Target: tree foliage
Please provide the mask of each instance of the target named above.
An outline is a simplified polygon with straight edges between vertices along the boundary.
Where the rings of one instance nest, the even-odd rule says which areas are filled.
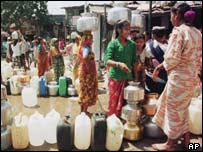
[[[30,21],[34,17],[38,19],[42,25],[44,25],[48,23],[48,19],[47,15],[48,13],[47,6],[47,2],[49,1],[1,1],[1,26],[5,28],[5,29],[9,29],[8,28],[11,23],[16,23],[16,25],[20,27],[22,25],[23,19],[30,19]]]

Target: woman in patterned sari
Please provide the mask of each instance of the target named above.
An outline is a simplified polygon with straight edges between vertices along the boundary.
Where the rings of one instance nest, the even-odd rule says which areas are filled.
[[[51,46],[50,50],[51,54],[53,67],[54,69],[55,79],[58,83],[59,80],[59,77],[64,75],[65,67],[64,60],[62,55],[59,50],[58,45],[58,39],[56,38],[52,38],[51,41]]]
[[[167,142],[162,144],[157,144],[151,145],[154,149],[163,151],[167,150],[171,150],[175,148],[176,143],[175,142],[179,137],[183,136],[185,140],[185,148],[187,148],[190,141],[188,108],[190,104],[192,98],[194,94],[195,86],[197,85],[198,75],[198,70],[200,69],[202,61],[202,37],[200,31],[195,28],[192,24],[195,17],[195,12],[191,10],[190,6],[185,3],[178,3],[171,9],[171,23],[175,26],[170,37],[168,47],[165,53],[163,62],[157,66],[153,74],[153,78],[157,77],[159,73],[159,70],[164,68],[167,72],[168,76],[168,80],[164,90],[160,97],[158,101],[158,106],[157,111],[153,119],[153,123],[154,122],[163,129],[168,138]]]
[[[135,75],[133,79],[133,73],[135,74],[136,64],[134,63],[137,63],[136,48],[135,43],[132,41],[127,39],[130,33],[130,23],[127,21],[121,21],[117,23],[116,28],[116,39],[111,41],[108,45],[105,56],[107,67],[109,67],[109,75],[108,73],[109,79],[108,83],[109,93],[109,98],[108,115],[117,114],[115,115],[120,116],[122,107],[124,98],[123,100],[124,89],[126,85],[128,80],[135,80]]]
[[[80,99],[79,103],[81,106],[81,112],[86,112],[88,115],[87,108],[90,106],[95,105],[96,102],[98,98],[98,81],[96,69],[96,65],[95,60],[94,53],[92,50],[93,37],[90,31],[86,32],[85,31],[81,41],[81,47],[78,55],[80,60],[79,71],[79,79],[80,83],[79,88],[79,99]]]
[[[39,77],[43,75],[44,75],[45,72],[49,70],[50,66],[49,60],[49,56],[46,45],[45,44],[42,38],[40,37],[38,37],[39,44],[38,47],[39,54],[38,55],[38,75]]]

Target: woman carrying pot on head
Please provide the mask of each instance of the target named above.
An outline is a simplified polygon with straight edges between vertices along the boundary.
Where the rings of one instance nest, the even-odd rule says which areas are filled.
[[[111,41],[108,45],[105,56],[106,64],[108,68],[109,66],[109,75],[108,73],[109,79],[108,83],[109,93],[109,98],[108,115],[117,114],[115,115],[120,116],[123,103],[124,88],[126,85],[128,80],[132,80],[136,79],[132,77],[135,70],[137,61],[136,52],[136,47],[134,42],[130,40],[127,39],[130,33],[130,23],[127,21],[119,21],[116,25],[116,39]]]
[[[55,81],[59,82],[59,77],[64,75],[65,69],[64,59],[63,58],[62,53],[60,53],[58,45],[58,40],[57,38],[53,38],[51,39],[50,50],[52,61],[53,66],[54,70],[55,77]]]
[[[176,3],[174,7],[172,7],[171,12],[171,21],[174,27],[171,36],[169,40],[168,47],[165,53],[163,62],[157,66],[153,74],[153,78],[156,78],[159,73],[160,69],[166,69],[168,76],[168,80],[164,90],[160,97],[158,101],[158,108],[153,120],[156,124],[162,128],[168,138],[167,142],[162,144],[156,144],[152,145],[154,149],[161,150],[171,150],[175,148],[175,142],[179,137],[183,136],[185,140],[185,148],[187,148],[190,142],[189,123],[189,119],[188,108],[190,104],[192,98],[194,94],[195,86],[197,85],[198,75],[198,70],[200,69],[202,62],[202,37],[200,31],[193,26],[192,25],[193,21],[195,17],[195,13],[187,3]]]
[[[86,31],[88,32],[84,32],[82,37],[80,50],[78,55],[80,60],[79,71],[79,79],[80,83],[79,88],[79,99],[80,99],[79,103],[81,106],[81,112],[86,112],[88,115],[88,110],[87,112],[88,107],[94,105],[96,102],[98,98],[98,81],[96,67],[94,52],[92,50],[93,37],[90,31]]]

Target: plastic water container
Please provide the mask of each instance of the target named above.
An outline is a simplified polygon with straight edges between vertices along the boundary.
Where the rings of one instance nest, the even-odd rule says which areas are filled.
[[[92,120],[92,132],[91,136],[92,134],[91,143],[91,149],[95,151],[105,151],[106,135],[107,128],[106,117],[104,114],[100,113],[96,113],[94,114],[93,114],[92,118],[91,122]]]
[[[90,31],[95,31],[97,30],[99,26],[99,21],[97,16],[96,18],[96,14],[92,13],[82,13],[82,17],[80,17],[77,21],[77,29],[79,32]]]
[[[113,8],[108,11],[107,22],[112,25],[115,25],[119,20],[123,21],[121,20],[126,20],[130,22],[131,20],[131,10],[127,8],[123,7],[115,7]]]
[[[19,95],[21,91],[20,87],[18,86],[18,82],[19,76],[15,75],[11,77],[10,80],[10,86],[11,94],[14,95]]]
[[[45,140],[44,135],[44,119],[43,115],[42,115],[38,112],[36,111],[35,113],[30,116],[28,124],[28,132],[30,144],[33,146],[39,146],[43,145]]]
[[[33,107],[37,105],[38,103],[36,91],[34,88],[26,87],[24,87],[22,91],[22,101],[25,106],[29,107]]]
[[[141,14],[132,14],[131,27],[135,27],[144,28],[145,26],[145,16]]]
[[[66,78],[64,77],[60,77],[59,80],[59,95],[62,96],[67,96],[67,89]]]
[[[57,125],[57,145],[59,150],[62,151],[71,151],[73,146],[73,141],[74,135],[73,137],[74,132],[73,127],[73,122],[70,120],[72,120],[70,115],[69,115],[64,118],[65,119],[60,120],[58,124]]]
[[[198,98],[193,98],[189,107],[189,126],[190,132],[196,135],[201,135],[202,133],[202,99]]]
[[[11,77],[12,77],[13,73],[13,69],[12,69],[11,65],[7,64],[3,65],[0,67],[2,68],[1,71],[2,77],[3,79],[7,79]]]
[[[74,140],[74,144],[77,149],[82,150],[86,150],[88,149],[90,145],[91,135],[91,122],[89,117],[83,112],[81,114],[76,117],[75,122],[75,127],[74,129],[75,133],[74,138],[75,136]]]
[[[112,115],[107,118],[107,130],[106,145],[106,149],[110,151],[119,151],[120,148],[122,143],[124,132],[124,127],[122,123],[119,119],[115,114]]]
[[[39,94],[39,77],[37,76],[33,76],[30,81],[30,87],[35,89],[35,90],[38,96]]]
[[[56,109],[52,109],[45,117],[45,126],[44,131],[45,139],[47,143],[53,144],[57,142],[56,137],[56,131],[57,125],[60,120],[60,115],[59,113],[54,110]]]
[[[28,128],[28,117],[26,115],[22,115],[20,112],[20,114],[14,117],[14,122],[11,129],[12,143],[14,149],[24,149],[28,147],[29,145]]]
[[[38,68],[32,67],[31,66],[30,74],[31,78],[35,76],[38,76]]]
[[[47,96],[47,91],[46,80],[45,76],[41,76],[39,82],[39,88],[40,96],[44,96],[43,97]]]

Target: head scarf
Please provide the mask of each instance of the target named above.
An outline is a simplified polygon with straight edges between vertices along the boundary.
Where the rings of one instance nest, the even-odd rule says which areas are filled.
[[[51,47],[55,47],[58,48],[58,42],[57,44],[58,40],[57,38],[52,38],[50,44]]]

